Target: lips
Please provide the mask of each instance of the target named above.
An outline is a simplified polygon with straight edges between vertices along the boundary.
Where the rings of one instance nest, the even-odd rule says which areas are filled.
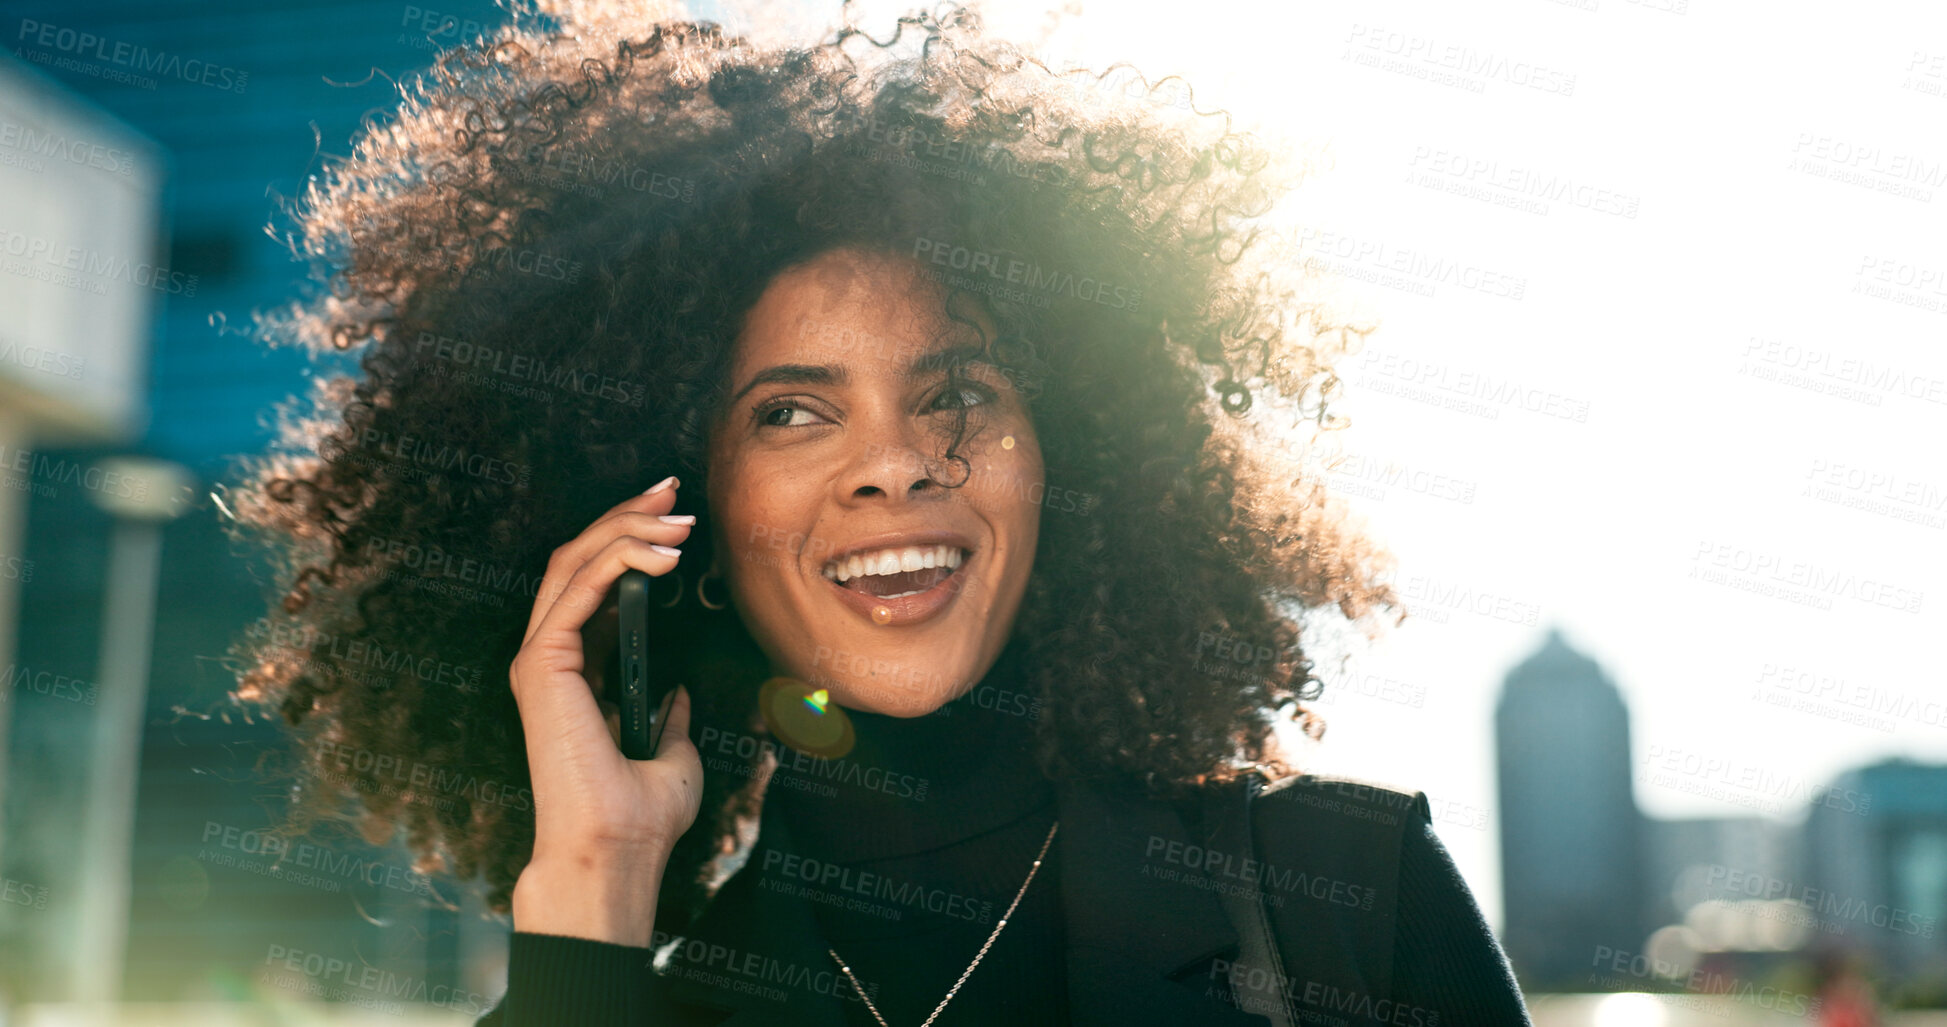
[[[829,559],[820,570],[840,601],[871,622],[883,627],[917,623],[932,617],[954,601],[962,589],[953,585],[973,556],[970,540],[952,532],[931,532],[888,534],[858,540]]]
[[[951,577],[962,564],[967,552],[959,546],[947,544],[895,546],[854,552],[829,561],[823,569],[824,576],[850,590],[880,598],[898,598],[927,591]]]

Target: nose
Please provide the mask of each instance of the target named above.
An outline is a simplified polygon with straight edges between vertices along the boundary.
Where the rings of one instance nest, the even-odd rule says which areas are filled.
[[[944,488],[934,476],[924,446],[927,440],[918,425],[908,424],[860,437],[856,450],[836,481],[839,502],[845,505],[927,498],[944,494]]]

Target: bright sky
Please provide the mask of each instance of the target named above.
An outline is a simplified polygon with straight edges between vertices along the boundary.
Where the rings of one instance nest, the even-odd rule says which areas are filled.
[[[1331,168],[1292,195],[1287,217],[1316,230],[1308,248],[1382,326],[1347,364],[1347,484],[1425,612],[1355,663],[1364,688],[1341,687],[1318,767],[1419,787],[1450,811],[1440,830],[1492,920],[1500,911],[1491,721],[1500,679],[1554,624],[1606,669],[1631,706],[1638,802],[1656,817],[1736,815],[1767,801],[1788,821],[1804,806],[1737,783],[1762,777],[1799,796],[1845,769],[1896,754],[1947,763],[1947,680],[1929,643],[1947,636],[1947,249],[1947,12],[1911,2],[1784,18],[1772,7],[1707,0],[1512,0],[1460,7],[1429,2],[1159,3],[1093,3],[1051,43],[1054,56],[1187,75],[1202,106],[1222,105],[1297,145],[1328,148]],[[1696,758],[1724,769],[1677,779],[1746,799],[1742,806],[1650,781],[1653,760]],[[989,6],[996,30],[1031,36],[1048,8]],[[1810,710],[1770,705],[1800,689],[1830,688]]]

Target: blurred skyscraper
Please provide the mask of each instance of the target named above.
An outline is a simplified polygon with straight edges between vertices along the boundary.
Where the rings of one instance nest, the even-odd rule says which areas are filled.
[[[1870,974],[1898,984],[1885,997],[1910,1004],[1947,1005],[1947,767],[1896,759],[1849,771],[1831,783],[1802,792],[1809,811],[1801,826],[1767,815],[1658,820],[1642,816],[1633,799],[1628,713],[1619,693],[1596,664],[1551,630],[1539,650],[1509,672],[1497,712],[1505,918],[1503,943],[1525,988],[1532,990],[1610,990],[1590,977],[1598,954],[1644,957],[1681,975],[1700,965],[1754,978],[1789,954],[1846,952],[1863,958]],[[1629,990],[1654,989],[1656,978],[1628,977]]]
[[[1814,804],[1803,828],[1808,882],[1790,897],[1826,924],[1826,933],[1871,951],[1881,970],[1913,982],[1940,1000],[1947,1000],[1947,767],[1894,759],[1849,771],[1832,783],[1829,800]]]
[[[1633,796],[1628,713],[1619,692],[1592,660],[1570,648],[1557,629],[1552,629],[1539,650],[1508,673],[1496,713],[1502,868],[1505,893],[1504,946],[1525,989],[1584,990],[1597,948],[1638,952],[1645,936],[1640,862],[1641,826]]]

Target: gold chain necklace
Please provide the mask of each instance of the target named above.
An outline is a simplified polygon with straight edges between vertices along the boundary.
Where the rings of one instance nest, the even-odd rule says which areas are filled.
[[[965,982],[1003,930],[1035,876],[1060,824],[1058,819],[1051,828],[1020,889],[970,964],[921,1027],[930,1027]],[[827,948],[832,957],[846,976],[881,1027],[890,1027],[873,1004],[858,980],[834,949]]]

